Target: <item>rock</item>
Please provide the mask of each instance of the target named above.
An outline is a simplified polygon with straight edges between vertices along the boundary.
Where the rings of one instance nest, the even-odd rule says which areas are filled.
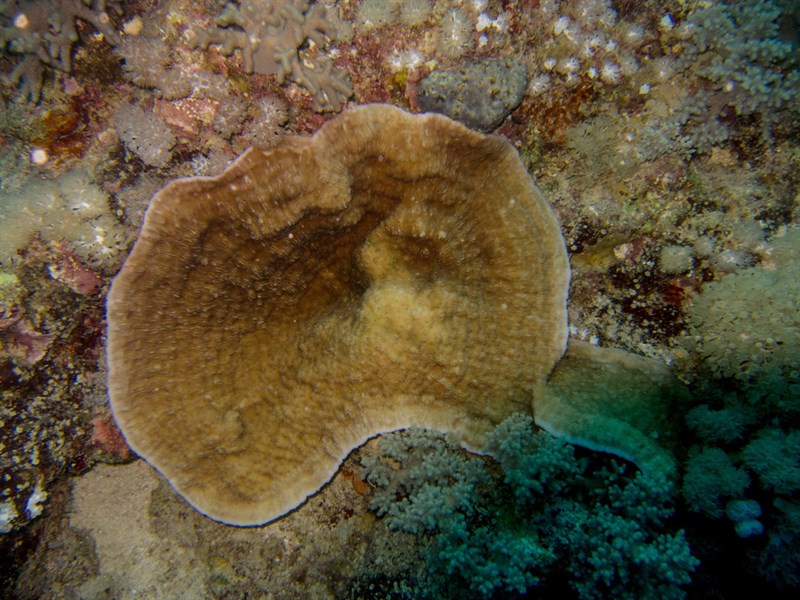
[[[436,70],[420,82],[418,100],[419,106],[423,111],[442,113],[474,129],[486,132],[496,129],[509,114],[519,105],[527,89],[528,77],[526,67],[516,60],[505,58],[476,59],[458,70]]]

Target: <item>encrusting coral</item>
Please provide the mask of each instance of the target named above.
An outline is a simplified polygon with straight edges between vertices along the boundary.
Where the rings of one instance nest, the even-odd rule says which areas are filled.
[[[675,379],[667,366],[657,361],[616,349],[605,349],[577,340],[572,340],[565,355],[552,373],[547,386],[537,395],[534,405],[534,417],[537,425],[566,441],[600,451],[609,451],[635,463],[648,475],[674,475],[676,465],[668,448],[677,444],[677,439],[669,439],[669,433],[677,430],[680,413],[670,410],[674,405],[688,402],[688,390]],[[652,443],[657,437],[659,445]]]
[[[333,38],[336,34],[335,28],[327,16],[325,7],[320,4],[310,5],[309,0],[295,0],[279,2],[272,2],[265,0],[243,0],[237,5],[228,3],[216,22],[220,26],[197,32],[197,45],[201,47],[219,44],[225,54],[232,54],[235,49],[241,49],[245,71],[276,76],[278,82],[282,84],[287,77],[306,88],[312,94],[315,110],[327,110],[340,111],[343,102],[352,95],[352,88],[346,72],[335,68],[330,60],[321,62],[315,66],[306,65],[299,53],[302,46],[310,41],[320,48],[326,46],[326,36]]]
[[[437,114],[414,116],[387,105],[371,105],[347,112],[322,127],[313,138],[288,137],[272,151],[251,149],[218,178],[186,179],[173,183],[153,198],[139,240],[108,295],[109,390],[114,414],[133,449],[152,462],[201,513],[231,524],[260,524],[290,511],[329,480],[350,450],[378,433],[415,425],[453,432],[469,447],[481,449],[486,431],[515,411],[529,412],[567,343],[566,300],[570,272],[559,225],[510,144],[501,138],[481,135]],[[650,465],[652,416],[644,397],[629,418],[633,423],[602,436],[604,449]],[[568,440],[598,448],[597,433],[585,428],[618,423],[618,414],[559,424]],[[551,391],[548,413],[553,417],[568,385]],[[585,411],[603,413],[603,406],[585,390]],[[581,411],[580,393],[565,399],[571,415]],[[633,451],[626,439],[639,424],[644,433]],[[660,415],[665,406],[658,397],[649,408]]]
[[[71,71],[73,46],[78,39],[76,19],[90,24],[112,45],[119,43],[120,38],[112,23],[109,12],[120,14],[119,3],[102,0],[18,0],[7,7],[14,12],[11,23],[0,28],[0,48],[6,48],[13,53],[24,55],[23,59],[15,68],[11,78],[14,83],[22,84],[24,94],[34,101],[39,99],[45,65],[67,73]]]
[[[481,434],[515,410],[528,410],[531,388],[540,384],[564,350],[567,333],[565,303],[569,270],[558,224],[510,145],[499,138],[482,136],[436,114],[416,117],[389,106],[373,105],[348,112],[326,125],[312,138],[289,138],[269,153],[251,149],[218,179],[187,179],[170,185],[153,199],[139,240],[108,295],[110,382],[112,409],[132,447],[158,467],[193,505],[214,518],[239,525],[265,522],[289,511],[325,483],[351,449],[375,434],[415,424],[460,432],[472,446],[481,446]]]

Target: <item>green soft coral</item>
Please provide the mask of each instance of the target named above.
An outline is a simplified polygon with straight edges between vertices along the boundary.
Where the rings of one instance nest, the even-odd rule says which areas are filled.
[[[634,480],[623,486],[615,485],[609,486],[605,502],[601,501],[591,508],[579,503],[568,503],[558,518],[561,534],[559,538],[568,556],[569,570],[573,577],[571,583],[581,599],[596,600],[612,597],[623,599],[678,599],[686,596],[682,587],[690,583],[692,573],[699,563],[692,555],[682,530],[675,532],[662,532],[664,522],[671,514],[670,504],[673,486],[667,481],[638,473]]]
[[[764,428],[742,451],[743,462],[757,474],[764,488],[774,490],[782,494],[792,494],[800,490],[800,430],[792,430],[787,433],[775,428]]]
[[[683,493],[690,510],[703,513],[712,518],[721,518],[724,513],[724,501],[733,498],[741,498],[750,482],[748,474],[735,466],[728,455],[720,448],[706,448],[688,459],[683,484]]]
[[[546,494],[551,495],[561,493],[579,474],[578,464],[575,460],[573,447],[550,435],[531,435],[531,419],[518,414],[505,420],[487,435],[485,450],[499,462],[504,474],[504,481],[513,488],[518,503],[525,505],[532,503],[535,498]]]
[[[365,479],[376,487],[371,506],[393,529],[430,536],[425,553],[428,567],[441,595],[487,597],[499,593],[522,593],[548,579],[556,567],[565,567],[571,576],[570,584],[581,598],[615,597],[628,598],[681,598],[697,564],[681,531],[671,532],[667,526],[672,510],[673,485],[668,478],[639,473],[634,479],[628,473],[630,466],[612,463],[612,467],[586,472],[571,446],[542,431],[534,432],[531,417],[518,414],[509,417],[487,436],[487,450],[493,454],[499,470],[488,461],[466,455],[464,451],[435,433],[413,430],[386,435],[379,442],[384,455],[368,457],[363,460]]]

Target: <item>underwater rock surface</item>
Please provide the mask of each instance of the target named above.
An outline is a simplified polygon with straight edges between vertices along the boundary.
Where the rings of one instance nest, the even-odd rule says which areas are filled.
[[[358,598],[519,596],[570,598],[641,597],[733,597],[752,587],[773,598],[796,598],[800,587],[800,461],[800,389],[797,282],[800,221],[800,5],[792,0],[682,2],[589,0],[506,2],[491,0],[155,0],[145,3],[108,0],[6,0],[0,6],[0,425],[0,598],[137,596],[133,584],[165,598],[186,573],[193,597]],[[365,104],[387,103],[413,113],[424,112],[422,83],[490,62],[525,66],[521,100],[493,131],[514,146],[560,222],[573,275],[567,306],[570,338],[601,348],[619,348],[661,363],[689,387],[682,408],[637,429],[649,443],[671,448],[678,477],[671,486],[649,479],[631,461],[601,451],[630,415],[621,410],[582,447],[548,435],[535,424],[504,426],[495,458],[470,455],[453,442],[444,453],[435,433],[397,435],[419,441],[406,464],[392,458],[393,435],[356,449],[329,484],[299,508],[264,528],[240,529],[213,522],[193,510],[164,480],[137,460],[111,415],[107,394],[105,302],[109,286],[129,253],[152,197],[174,179],[218,175],[250,147],[275,148],[286,135],[310,136],[340,112]],[[553,380],[558,410],[600,403],[564,380],[560,369]],[[154,567],[151,578],[127,579],[108,558],[116,549]],[[429,523],[437,509],[451,509],[447,528],[408,533],[389,526]],[[626,375],[613,375],[603,394],[614,395],[617,384],[645,407],[651,399],[643,385],[628,390]],[[507,84],[471,79],[469,85],[515,99]],[[90,515],[94,504],[103,518],[71,525],[72,514]],[[436,474],[464,463],[475,466],[439,480]],[[359,467],[375,459],[384,466],[368,476]],[[108,497],[118,502],[124,520],[105,508]],[[124,548],[129,525],[141,543]],[[512,444],[509,428],[534,441]],[[542,401],[538,419],[546,425],[547,401]],[[562,418],[571,425],[598,420]]]
[[[521,63],[512,59],[483,59],[470,62],[459,70],[437,70],[419,82],[418,102],[420,110],[441,113],[474,129],[486,132],[495,130],[503,121],[521,102],[528,84],[528,78],[525,66]]]

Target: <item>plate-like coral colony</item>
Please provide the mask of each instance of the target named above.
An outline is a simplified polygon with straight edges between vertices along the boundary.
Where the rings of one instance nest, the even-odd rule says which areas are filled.
[[[796,0],[316,0],[0,0],[0,598],[626,598],[727,598],[753,586],[772,598],[796,597],[800,583],[800,6]]]

